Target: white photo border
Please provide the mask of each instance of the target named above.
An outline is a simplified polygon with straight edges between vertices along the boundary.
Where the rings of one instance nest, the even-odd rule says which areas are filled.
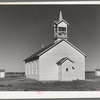
[[[32,1],[28,2],[17,2],[17,0],[13,2],[0,2],[0,5],[100,5],[100,1],[69,1],[71,0],[67,1],[44,1],[42,0],[41,2],[39,1],[34,1],[30,2]],[[8,1],[9,1],[10,0],[8,0]]]
[[[98,91],[70,91],[69,92],[67,91],[62,92],[64,91],[54,91],[56,92],[52,91],[34,91],[36,92],[24,91],[26,92],[22,91],[23,92],[19,91],[18,92],[16,91],[1,91],[0,94],[0,99],[50,99],[63,98],[61,99],[66,98],[100,98],[100,92]],[[38,0],[38,2],[34,1],[33,2],[29,1],[31,2],[0,2],[0,6],[3,5],[100,5],[100,1],[43,1],[39,2]]]

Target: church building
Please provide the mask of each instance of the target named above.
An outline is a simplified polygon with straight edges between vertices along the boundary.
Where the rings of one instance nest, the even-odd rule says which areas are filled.
[[[53,43],[45,47],[38,51],[37,52],[26,59],[24,60],[25,62],[25,72],[26,78],[29,78],[34,79],[40,81],[67,81],[80,80],[84,80],[85,78],[85,59],[86,55],[76,47],[68,41],[68,39],[67,28],[69,24],[64,20],[62,16],[62,12],[60,10],[59,19],[58,21],[54,21],[53,25],[54,27],[54,38],[55,38]]]

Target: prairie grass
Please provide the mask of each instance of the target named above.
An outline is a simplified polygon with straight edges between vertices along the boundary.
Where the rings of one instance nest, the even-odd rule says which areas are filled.
[[[9,76],[11,77],[7,77],[3,79],[0,79],[0,91],[100,91],[100,77],[98,77],[94,76],[94,72],[88,72],[90,73],[86,73],[86,79],[84,80],[68,81],[68,82],[52,81],[47,82],[45,81],[42,82],[34,80],[35,79],[28,79],[28,78],[26,79],[24,75],[25,74],[14,74],[14,78],[13,75],[13,73],[10,74],[9,72]]]

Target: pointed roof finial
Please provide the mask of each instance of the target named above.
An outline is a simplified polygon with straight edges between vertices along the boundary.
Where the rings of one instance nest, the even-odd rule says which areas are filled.
[[[59,17],[59,21],[62,21],[63,17],[62,16],[62,11],[60,11]]]

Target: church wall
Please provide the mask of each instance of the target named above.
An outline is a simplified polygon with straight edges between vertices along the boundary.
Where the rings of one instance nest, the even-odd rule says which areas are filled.
[[[71,58],[74,62],[73,66],[75,67],[74,77],[75,81],[76,79],[83,80],[85,79],[85,59],[84,55],[83,55],[67,43],[64,41],[60,43],[48,51],[42,55],[41,55],[39,59],[40,60],[39,62],[40,66],[39,75],[40,73],[39,78],[39,80],[59,80],[59,74],[58,76],[59,69],[58,65],[56,63],[61,59],[65,57],[67,57]]]
[[[47,57],[42,57],[42,56],[40,58],[39,80],[46,81],[48,80],[48,81],[59,80],[59,77],[58,77],[58,67],[57,64],[55,63],[55,60],[53,61],[53,59],[48,54]],[[55,59],[55,58],[54,59]]]
[[[39,76],[39,71],[38,73],[39,68],[38,70],[39,66],[39,61],[38,60],[36,61],[29,62],[25,64],[25,72],[26,78],[29,78],[38,80]]]

